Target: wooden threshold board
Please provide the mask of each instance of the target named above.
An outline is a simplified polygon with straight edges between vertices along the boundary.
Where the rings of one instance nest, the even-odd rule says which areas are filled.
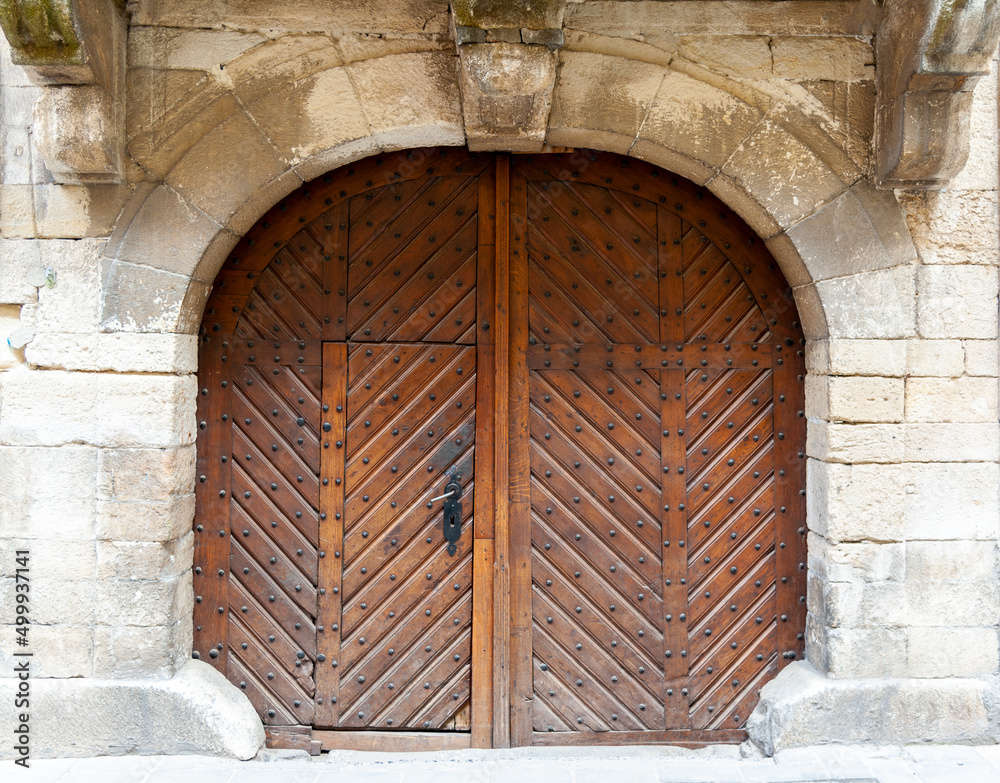
[[[471,748],[472,742],[471,732],[410,732],[313,730],[312,737],[314,741],[319,741],[322,750],[354,750],[388,752],[405,752],[451,750]]]

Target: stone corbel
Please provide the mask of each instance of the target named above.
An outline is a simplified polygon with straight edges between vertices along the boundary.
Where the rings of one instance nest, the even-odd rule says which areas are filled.
[[[466,135],[469,148],[473,150],[532,152],[543,150],[556,75],[557,54],[563,43],[562,20],[565,0],[540,0],[531,4],[513,3],[508,0],[454,0],[452,4],[452,20],[461,69],[460,84]]]
[[[124,152],[126,24],[122,0],[0,0],[0,25],[11,47],[13,62],[24,69],[30,81],[44,90],[35,107],[34,131],[39,151],[57,183],[68,184],[118,183],[124,179]]]
[[[966,164],[969,147],[969,126],[973,89],[981,76],[988,72],[990,59],[1000,39],[1000,17],[997,0],[886,0],[876,40],[877,88],[875,175],[880,188],[929,189],[944,187]]]

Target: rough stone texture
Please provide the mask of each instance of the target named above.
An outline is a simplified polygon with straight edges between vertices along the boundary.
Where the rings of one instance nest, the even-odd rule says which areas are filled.
[[[932,192],[913,192],[901,194],[900,202],[903,206],[913,239],[922,260],[928,264],[976,264],[995,265],[997,261],[998,235],[998,202],[996,190],[956,190]]]
[[[898,378],[819,376],[808,375],[806,379],[807,415],[834,421],[855,423],[868,422],[900,422],[903,418],[903,396],[904,380]]]
[[[192,644],[193,628],[188,618],[184,618],[168,626],[155,626],[151,627],[94,625],[94,640],[93,677],[99,679],[130,679],[141,678],[164,679],[172,676],[189,661]]]
[[[853,376],[874,376],[895,377],[907,375],[907,349],[908,343],[900,340],[872,340],[837,339],[833,340],[814,340],[807,343],[806,350],[807,372],[822,375]]]
[[[901,582],[905,578],[906,560],[906,545],[902,543],[882,543],[868,542],[832,544],[821,536],[810,531],[809,540],[810,575],[830,583],[842,582],[851,583],[875,583],[889,581]]]
[[[105,334],[45,334],[35,337],[25,350],[25,359],[36,368],[52,369],[102,371],[126,373],[195,372],[197,368],[197,339],[192,335],[117,333]]]
[[[210,288],[210,283],[190,279],[186,276],[127,261],[116,261],[108,263],[103,284],[104,298],[101,319],[101,330],[107,332],[127,331],[153,333],[157,332],[191,334],[196,331]],[[156,291],[157,296],[152,301],[145,296],[150,291]],[[141,237],[138,244],[145,244],[149,237]]]
[[[997,462],[1000,458],[1000,425],[995,423],[973,424],[950,424],[929,423],[925,424],[909,424],[905,427],[904,440],[904,459],[908,462]]]
[[[679,154],[692,159],[711,169],[720,169],[761,119],[763,107],[751,105],[725,90],[675,71],[665,73],[638,133],[640,140],[664,144]]]
[[[21,328],[21,305],[0,305],[0,371],[10,368],[20,361],[19,351],[11,346],[10,337]],[[13,343],[19,342],[16,335]]]
[[[807,513],[811,530],[833,541],[861,541],[865,540],[894,541],[903,540],[903,515],[907,497],[903,490],[905,479],[904,468],[900,465],[840,465],[809,459],[808,464]]]
[[[39,244],[32,240],[20,240],[0,239],[0,290],[0,301],[11,304],[20,304],[34,302],[37,298],[37,288],[29,283],[27,279],[28,270],[40,265]]]
[[[910,675],[917,677],[970,677],[995,672],[998,666],[998,651],[1000,647],[996,627],[957,628],[950,624],[944,627],[911,628],[907,632],[907,662]]]
[[[216,71],[242,53],[266,40],[262,34],[231,31],[183,30],[155,27],[133,27],[129,32],[128,65],[132,68],[148,68]]]
[[[997,540],[1000,535],[1000,519],[996,512],[1000,490],[1000,479],[997,463],[922,463],[907,466],[906,470],[902,526],[906,539],[940,540]]]
[[[985,339],[995,339],[997,334],[997,302],[998,280],[996,267],[964,266],[925,266],[918,269],[918,289],[920,293],[917,306],[918,328],[920,335],[927,338],[962,337]]]
[[[269,3],[245,3],[228,0],[208,6],[199,0],[156,0],[140,4],[133,18],[133,24],[202,29],[219,29],[222,17],[228,25],[238,29],[276,31],[313,30],[336,34],[351,31],[376,35],[395,35],[418,32],[434,35],[447,35],[448,7],[439,0],[419,0],[403,3],[386,3],[372,0],[337,6],[337,12],[332,14],[328,3],[295,2],[276,7]]]
[[[906,381],[906,419],[913,422],[996,422],[998,410],[998,392],[996,380],[992,378],[964,377],[951,379],[910,377]]]
[[[0,527],[10,539],[67,540],[94,540],[94,531],[96,492],[94,479],[97,465],[97,449],[91,446],[68,445],[54,448],[0,446]],[[52,492],[52,478],[58,475],[58,492]]]
[[[784,228],[810,214],[824,204],[840,195],[845,190],[845,184],[816,153],[777,123],[764,119],[757,126],[751,135],[740,145],[722,168],[724,174],[740,181],[749,194],[760,203],[768,205],[770,214],[778,225]]]
[[[455,88],[458,68],[457,58],[447,53],[428,52],[393,56],[353,63],[347,67],[370,125],[370,134],[383,149],[462,144],[465,140],[460,102]]]
[[[807,456],[828,462],[853,464],[860,463],[895,463],[903,460],[905,453],[905,427],[888,424],[854,424],[834,423],[818,420],[809,422],[807,441]]]
[[[39,625],[32,626],[31,633],[32,646],[31,673],[33,678],[80,678],[93,676],[94,658],[94,631],[92,626],[58,625]],[[12,671],[21,659],[12,657],[16,649],[13,645],[6,645],[0,652],[0,663],[6,671]],[[2,625],[0,630],[9,639],[15,638],[14,625]]]
[[[769,45],[773,60],[773,74],[780,77],[802,80],[822,80],[838,82],[866,81],[874,78],[874,54],[870,42],[849,38],[812,38],[796,37],[788,38],[776,37],[770,40]]]
[[[134,502],[147,501],[162,501],[194,492],[196,451],[194,444],[177,448],[155,449],[101,449],[98,454],[97,472],[97,497],[102,500],[113,500]]]
[[[164,375],[116,375],[55,371],[35,372],[19,367],[5,373],[0,379],[4,415],[0,425],[0,445],[59,445],[76,442],[115,447],[175,446],[194,442],[195,429],[194,410],[195,378]]]
[[[813,744],[838,743],[908,744],[928,741],[964,743],[992,743],[993,739],[986,706],[987,684],[977,679],[921,680],[872,680],[836,681],[824,677],[806,662],[794,662],[775,679],[763,687],[760,704],[750,718],[747,728],[753,742],[767,755],[789,748]]]
[[[32,755],[39,758],[162,753],[194,753],[250,759],[255,755],[264,742],[264,729],[248,700],[213,668],[199,661],[189,661],[174,677],[164,680],[34,680],[32,686],[32,708],[35,715],[61,715],[60,721],[35,721],[32,725]],[[15,679],[0,679],[0,713],[6,726],[17,726],[14,704]],[[0,758],[14,758],[9,744],[0,753]]]
[[[193,212],[191,204],[221,225],[225,225],[246,198],[246,193],[257,189],[283,172],[287,166],[279,157],[271,144],[249,117],[241,112],[234,114],[199,140],[172,169],[165,182],[189,203],[180,207],[186,211]]]
[[[189,275],[196,266],[204,250],[220,228],[219,224],[170,187],[162,185],[146,198],[127,231],[118,250],[117,257],[120,262],[130,262],[181,275]],[[229,172],[228,176],[236,176],[235,172]]]
[[[289,163],[296,164],[315,154],[367,136],[370,128],[347,71],[343,68],[332,68],[266,92],[260,99],[249,105],[248,111],[268,139]]]
[[[966,365],[965,361],[966,355],[965,347],[960,340],[913,340],[906,343],[906,358],[907,374],[920,376],[957,377],[965,371]],[[995,353],[996,343],[988,343]]]
[[[969,149],[969,127],[975,96],[971,90],[988,69],[1000,34],[1000,16],[992,6],[937,4],[916,5],[896,1],[885,5],[876,40],[878,104],[876,108],[875,177],[884,187],[937,188],[947,184],[966,165]]]
[[[91,520],[91,528],[99,539],[123,541],[171,541],[188,532],[191,528],[194,517],[195,502],[193,493],[161,501],[97,501]]]
[[[916,258],[916,251],[892,194],[878,191],[866,183],[860,183],[789,229],[787,233],[804,260],[814,281],[888,268],[909,262]],[[829,252],[830,246],[837,246],[840,252],[834,254]]]
[[[908,265],[822,281],[812,286],[824,308],[830,337],[869,339],[901,338],[914,335],[916,331],[916,287],[914,267]]]

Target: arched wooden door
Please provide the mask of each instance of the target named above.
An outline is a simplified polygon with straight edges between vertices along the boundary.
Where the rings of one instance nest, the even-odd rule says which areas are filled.
[[[543,743],[737,741],[762,684],[803,650],[805,570],[803,344],[791,293],[762,243],[712,196],[647,164],[597,153],[510,157],[422,149],[382,156],[321,176],[278,204],[239,242],[214,283],[201,332],[195,572],[195,656],[213,664],[246,693],[264,720],[272,746],[421,748]]]
[[[516,159],[511,172],[511,420],[512,730],[515,743],[702,742],[737,740],[762,686],[783,664],[803,654],[805,583],[804,341],[787,284],[761,242],[711,194],[652,166],[612,155],[580,154]]]

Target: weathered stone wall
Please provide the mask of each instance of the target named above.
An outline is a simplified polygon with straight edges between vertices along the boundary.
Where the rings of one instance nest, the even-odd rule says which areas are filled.
[[[997,267],[998,261],[996,67],[975,89],[972,154],[964,172],[942,192],[893,194],[870,184],[874,107],[873,2],[583,2],[567,4],[546,142],[629,153],[704,184],[741,214],[767,242],[794,288],[807,335],[809,606],[806,664],[795,664],[766,693],[754,737],[771,750],[799,741],[859,740],[852,704],[871,706],[879,722],[864,725],[869,738],[985,741],[1000,725],[986,705],[998,671],[1000,609]],[[15,347],[0,349],[0,552],[27,545],[32,552],[35,675],[152,681],[176,677],[191,650],[191,523],[193,512],[196,346],[193,334],[216,270],[237,239],[279,198],[325,170],[385,149],[465,143],[457,61],[443,2],[355,4],[345,13],[335,2],[140,1],[129,30],[126,121],[127,184],[91,186],[54,184],[33,144],[31,108],[38,95],[0,43],[0,332]],[[889,704],[941,704],[949,720],[893,724]],[[4,554],[0,576],[0,634],[11,637],[11,559]],[[0,677],[11,670],[8,645],[0,643]],[[811,665],[824,676],[812,680],[795,670]],[[55,286],[35,285],[51,267]],[[846,715],[843,726],[815,715]]]

